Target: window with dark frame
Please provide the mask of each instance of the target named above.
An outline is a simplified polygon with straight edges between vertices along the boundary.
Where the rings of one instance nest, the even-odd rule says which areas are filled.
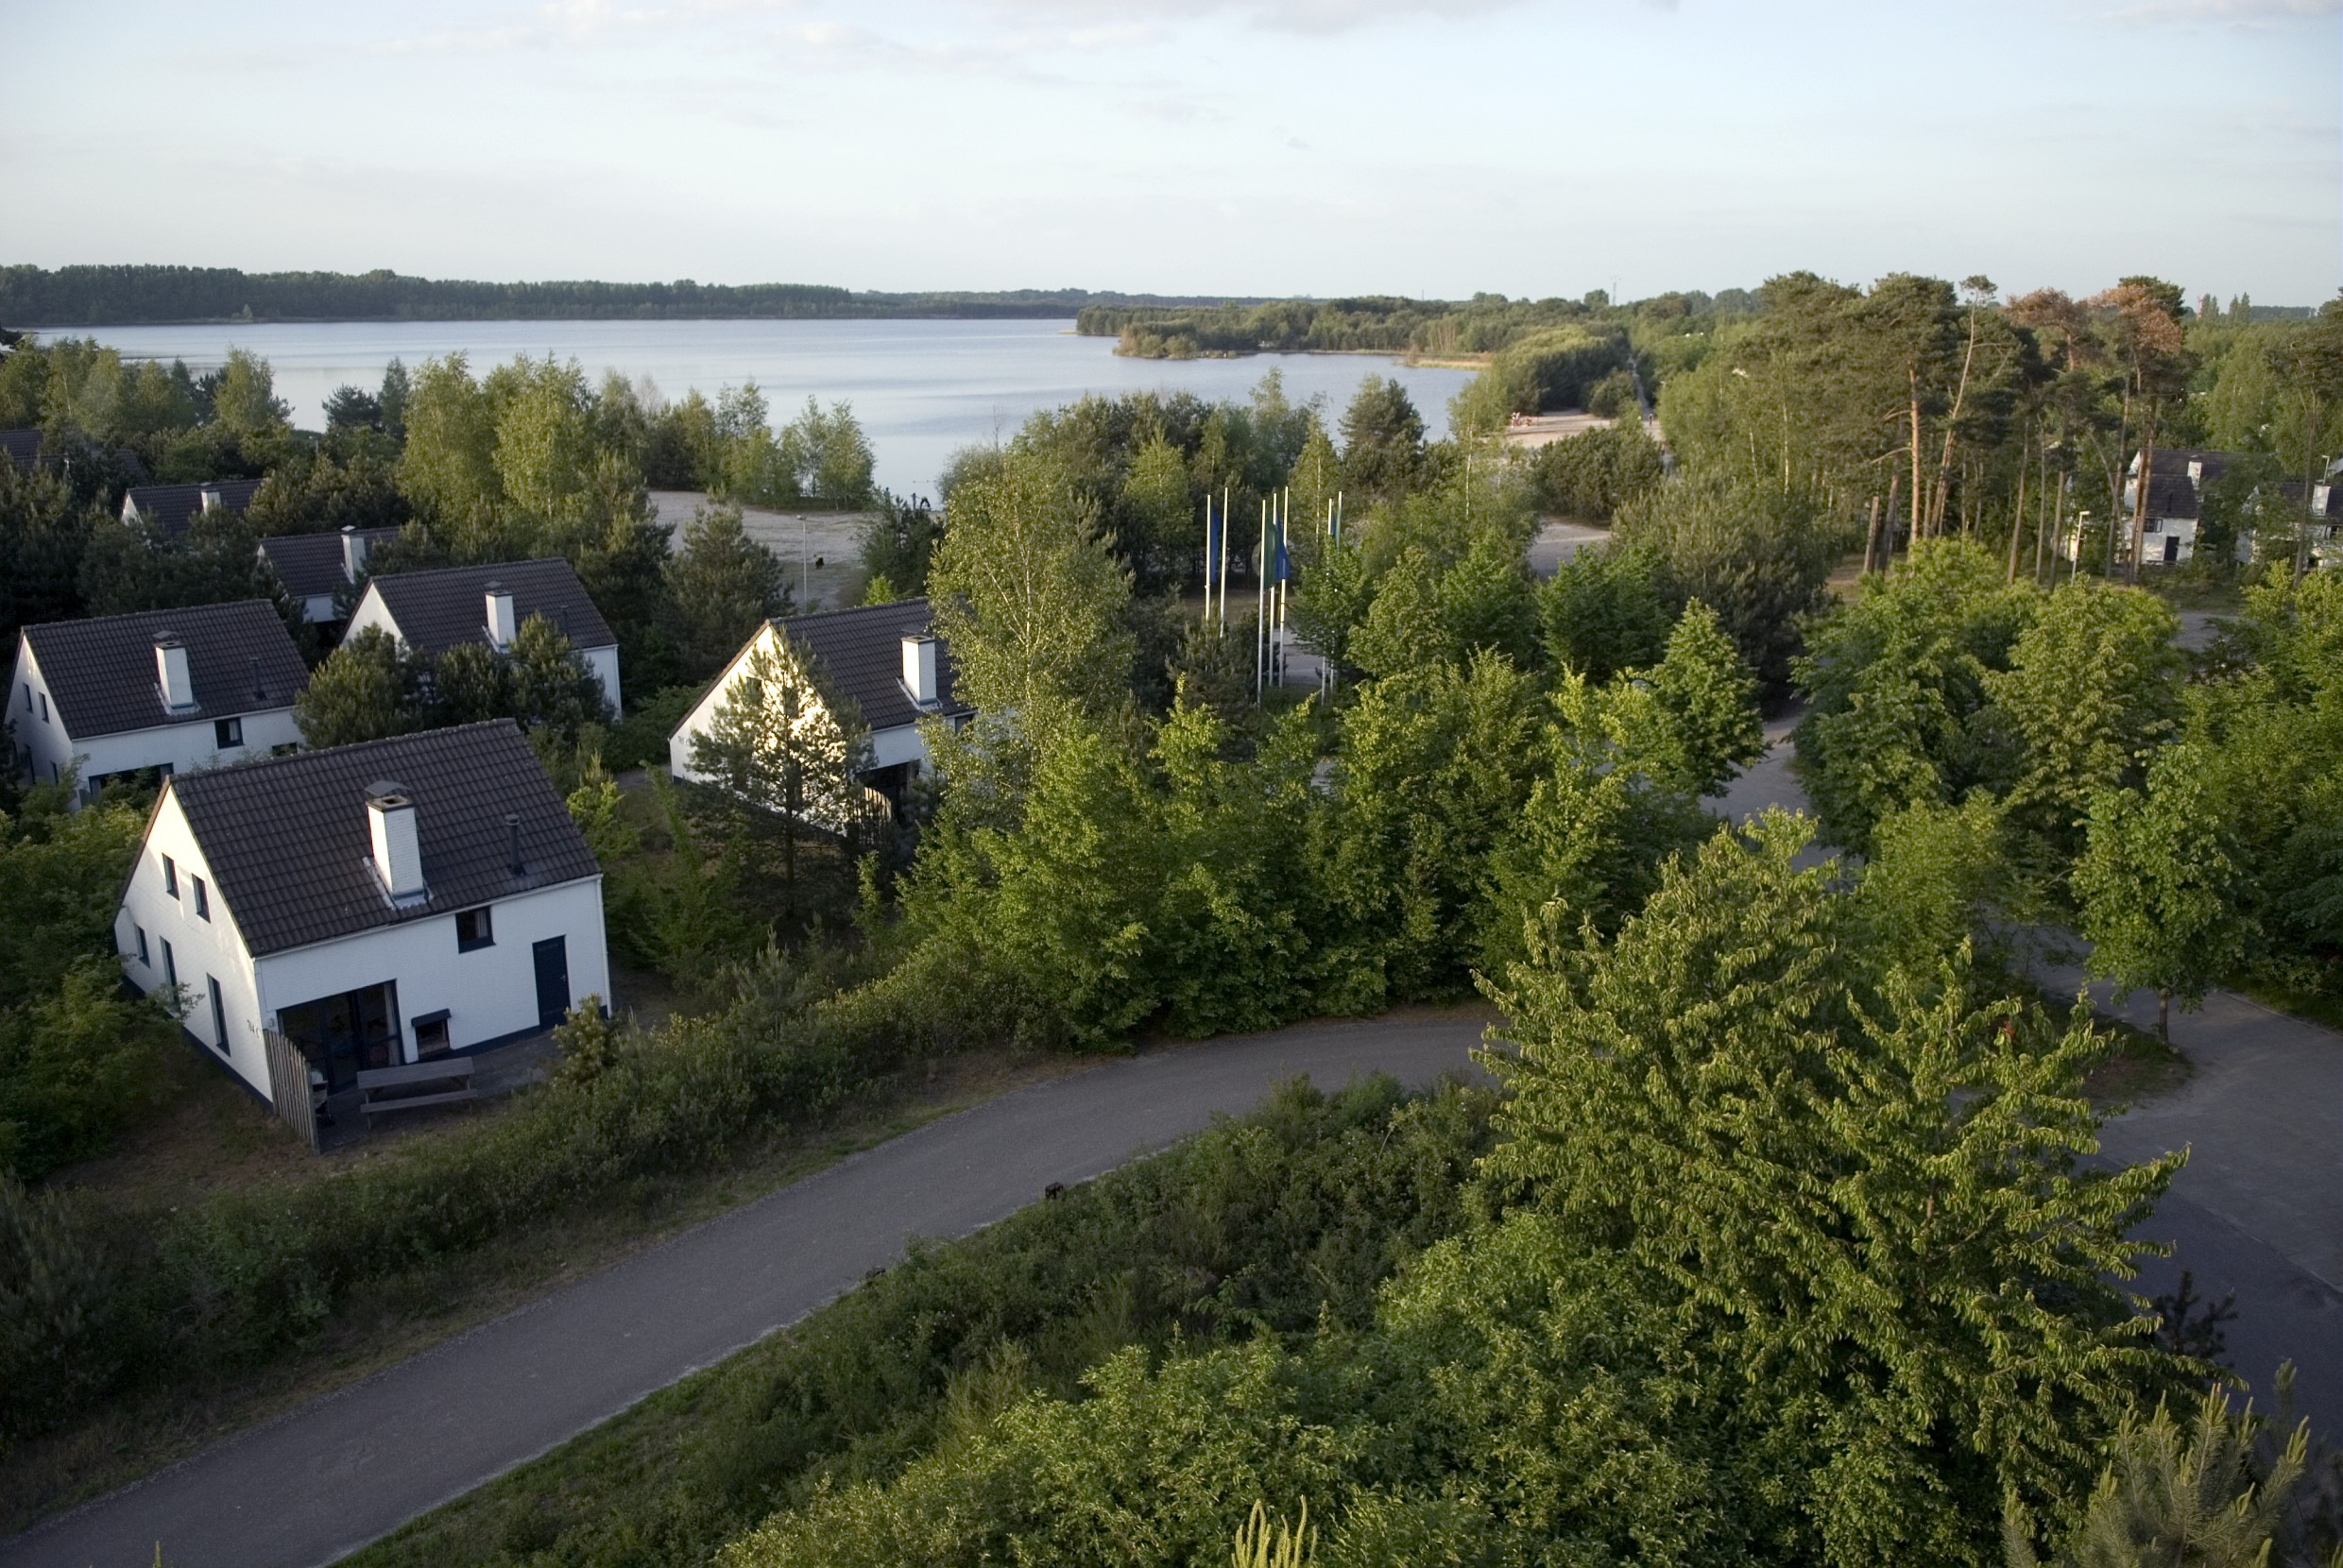
[[[214,1048],[223,1055],[230,1054],[224,1006],[220,986],[215,977],[207,976],[214,1030]]]
[[[459,952],[470,951],[494,945],[489,906],[484,906],[457,912],[454,918]]]
[[[165,980],[173,993],[171,1003],[175,1013],[179,1005],[177,997],[178,983],[174,948],[166,937],[162,943]]]
[[[43,724],[50,722],[48,698],[46,692],[42,692],[39,698],[41,718]]]
[[[215,743],[217,747],[224,748],[243,745],[243,737],[240,717],[230,717],[215,721]]]
[[[134,925],[138,959],[143,965],[152,967],[147,935],[143,927]]]
[[[195,911],[198,917],[208,921],[210,919],[207,890],[204,879],[199,877],[191,877]]]
[[[167,895],[175,899],[180,897],[176,864],[171,856],[163,855],[162,861],[164,887]]]

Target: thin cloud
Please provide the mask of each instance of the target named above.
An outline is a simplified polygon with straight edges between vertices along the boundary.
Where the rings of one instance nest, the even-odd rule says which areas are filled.
[[[2140,3],[2103,13],[2105,19],[2138,26],[2224,26],[2244,30],[2261,30],[2298,22],[2327,20],[2343,13],[2343,0],[2146,0]]]
[[[1423,18],[1455,20],[1489,14],[1514,7],[1521,0],[993,0],[996,10],[1062,19],[1144,14],[1171,20],[1191,20],[1217,14],[1234,14],[1263,29],[1309,34],[1330,34],[1350,31],[1388,22]]]

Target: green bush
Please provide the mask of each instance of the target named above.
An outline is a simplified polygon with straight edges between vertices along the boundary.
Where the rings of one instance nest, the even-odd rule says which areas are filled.
[[[886,1077],[902,1061],[892,1032],[857,1030],[855,1013],[828,1011],[812,998],[834,980],[771,951],[730,974],[731,1003],[720,1012],[645,1031],[576,1015],[562,1033],[574,1060],[546,1086],[529,1091],[505,1114],[418,1141],[337,1175],[288,1187],[232,1191],[162,1212],[110,1213],[34,1196],[13,1183],[0,1184],[0,1435],[25,1435],[69,1418],[101,1397],[156,1379],[223,1373],[264,1363],[323,1324],[358,1287],[455,1255],[644,1175],[703,1168],[772,1116],[818,1117]]]
[[[371,1568],[436,1562],[604,1564],[699,1561],[778,1506],[804,1504],[827,1487],[893,1474],[943,1436],[1033,1391],[1075,1395],[1087,1370],[1131,1345],[1155,1352],[1368,1322],[1377,1288],[1424,1248],[1462,1226],[1482,1201],[1472,1169],[1489,1142],[1486,1092],[1453,1088],[1412,1100],[1381,1078],[1329,1096],[1289,1084],[1254,1114],[1018,1214],[965,1241],[923,1248],[839,1302],[542,1463],[564,1473],[552,1486],[533,1468],[420,1521],[359,1558]]]

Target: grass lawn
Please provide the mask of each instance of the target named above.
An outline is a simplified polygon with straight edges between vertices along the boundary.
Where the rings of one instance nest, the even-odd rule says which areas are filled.
[[[1095,1058],[972,1053],[938,1061],[918,1079],[824,1127],[778,1126],[718,1168],[636,1183],[602,1202],[360,1289],[314,1341],[265,1372],[232,1379],[191,1381],[115,1405],[86,1422],[16,1445],[0,1465],[0,1536],[136,1479],[237,1430],[349,1384],[685,1229],[916,1126],[1029,1083],[1082,1069]],[[405,1137],[425,1136],[453,1119],[417,1120],[402,1134],[378,1136],[341,1157],[310,1157],[262,1106],[190,1051],[172,1066],[179,1097],[145,1127],[125,1136],[116,1153],[53,1177],[128,1201],[167,1204],[173,1198],[231,1186],[322,1180]],[[451,1116],[494,1116],[501,1108],[489,1103]]]
[[[2276,1011],[2334,1029],[2343,1030],[2343,997],[2326,989],[2297,989],[2279,980],[2250,976],[2232,976],[2226,983],[2229,988]]]

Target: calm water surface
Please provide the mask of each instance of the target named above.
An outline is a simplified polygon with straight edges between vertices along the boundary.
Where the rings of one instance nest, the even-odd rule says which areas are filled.
[[[71,328],[134,357],[182,358],[197,371],[219,365],[232,346],[266,357],[298,425],[321,429],[323,400],[344,383],[372,390],[394,356],[413,368],[426,358],[461,350],[476,373],[521,353],[575,359],[593,382],[607,369],[648,380],[671,399],[695,388],[709,396],[753,379],[763,391],[777,423],[791,418],[808,396],[848,401],[875,447],[879,483],[900,493],[932,493],[934,479],[957,447],[1008,436],[1035,410],[1061,405],[1087,392],[1189,391],[1208,401],[1243,398],[1263,373],[1277,369],[1292,401],[1324,398],[1329,418],[1338,417],[1359,382],[1372,372],[1395,377],[1409,389],[1433,435],[1445,434],[1446,403],[1471,373],[1453,369],[1407,366],[1376,355],[1262,355],[1235,360],[1154,361],[1117,357],[1109,338],[1073,336],[1070,321],[726,321],[348,323]]]

